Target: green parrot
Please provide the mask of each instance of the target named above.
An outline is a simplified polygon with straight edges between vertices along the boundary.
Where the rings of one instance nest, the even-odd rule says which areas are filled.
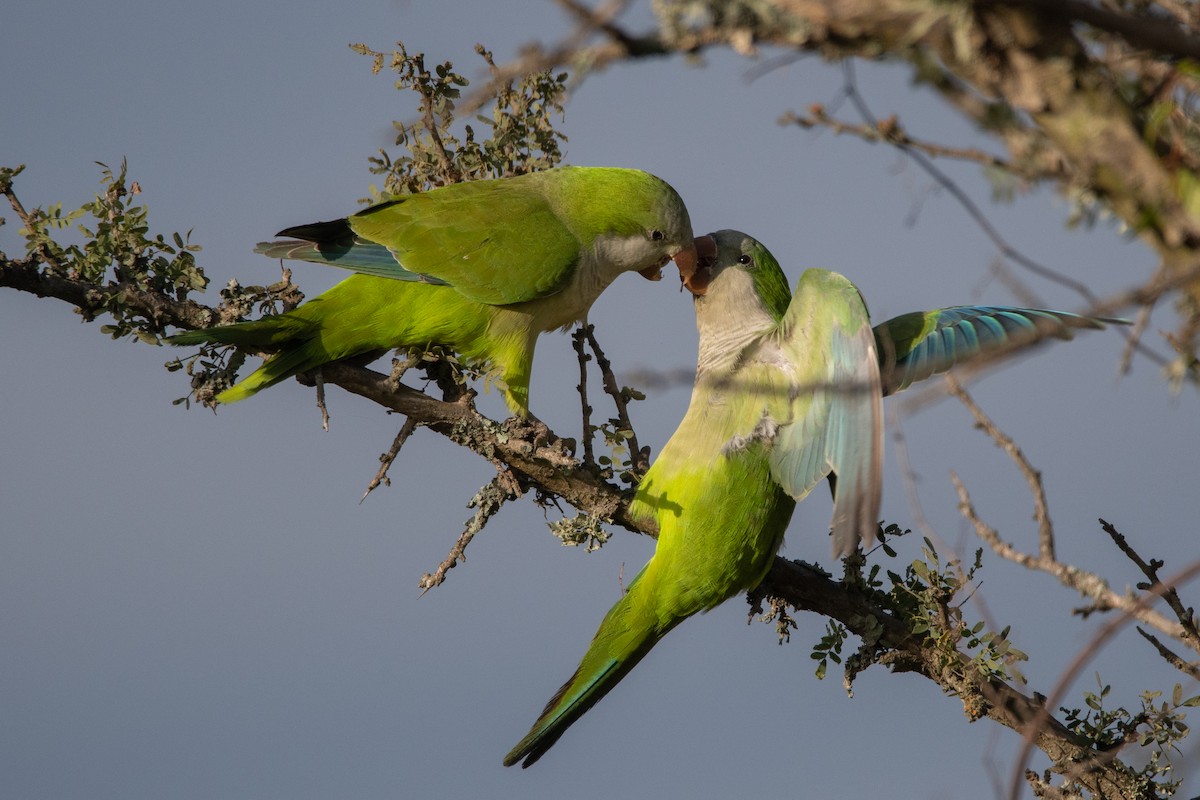
[[[167,340],[175,345],[218,343],[274,353],[253,373],[216,397],[220,403],[236,402],[289,377],[340,359],[377,356],[391,349],[446,346],[473,362],[485,362],[498,374],[509,409],[526,417],[532,360],[538,334],[580,322],[601,292],[622,272],[635,271],[652,280],[660,279],[662,266],[673,257],[682,271],[695,269],[695,253],[688,211],[676,191],[663,180],[637,169],[562,167],[520,176],[455,184],[387,201],[340,220],[293,227],[278,233],[293,239],[259,244],[255,251],[272,257],[303,260],[346,268],[356,273],[317,297],[284,314],[226,326],[180,333]]]
[[[1027,337],[1056,336],[1069,339],[1073,327],[1103,327],[1102,321],[1059,312],[997,307],[960,307],[903,315],[872,329],[865,304],[855,286],[836,272],[807,269],[791,295],[782,269],[764,246],[746,234],[725,229],[696,240],[700,269],[682,276],[694,298],[699,336],[699,357],[693,393],[684,418],[638,486],[629,511],[634,518],[658,525],[656,552],[605,617],[576,672],[552,698],[528,734],[504,759],[505,766],[534,764],[576,720],[616,685],[668,632],[685,619],[757,586],[771,565],[795,506],[825,477],[834,492],[832,535],[835,556],[848,555],[860,542],[874,542],[881,497],[882,396],[949,368],[958,360],[983,352],[997,352]]]

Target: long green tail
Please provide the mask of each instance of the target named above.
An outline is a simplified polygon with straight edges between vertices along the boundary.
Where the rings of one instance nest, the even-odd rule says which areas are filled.
[[[209,343],[227,344],[254,350],[280,350],[277,354],[270,357],[255,371],[233,386],[218,394],[216,398],[220,403],[226,404],[245,399],[260,391],[299,373],[313,369],[331,359],[316,337],[318,325],[297,315],[286,314],[225,326],[183,332],[167,339],[172,345],[195,345]]]
[[[569,727],[602,698],[672,629],[685,617],[660,618],[653,600],[654,582],[651,567],[653,559],[634,580],[626,593],[608,612],[576,671],[551,699],[530,731],[504,758],[504,766],[511,766],[523,760],[522,768],[529,767],[551,748]]]

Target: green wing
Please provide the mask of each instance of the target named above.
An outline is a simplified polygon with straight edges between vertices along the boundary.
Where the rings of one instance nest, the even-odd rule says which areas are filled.
[[[833,532],[835,555],[847,555],[860,540],[873,541],[881,502],[883,435],[882,397],[877,353],[867,310],[856,288],[843,276],[822,270],[806,270],[780,327],[779,345],[788,360],[796,366],[790,399],[792,422],[780,426],[769,458],[772,476],[795,500],[803,499],[821,479],[831,474],[835,477]]]
[[[543,187],[549,179],[521,180],[532,176],[460,183],[422,193],[401,197],[354,214],[347,220],[351,229],[360,237],[387,248],[394,255],[398,272],[416,273],[449,284],[467,298],[493,306],[536,299],[558,292],[570,277],[580,258],[582,245],[548,201]]]
[[[1103,328],[1105,323],[1127,324],[1126,320],[1086,317],[1064,312],[1023,308],[987,306],[959,306],[924,312],[914,312],[896,317],[880,324],[874,330],[879,353],[885,394],[894,394],[914,383],[950,369],[958,362],[983,354],[996,354],[1049,337],[1071,339],[1075,328]]]

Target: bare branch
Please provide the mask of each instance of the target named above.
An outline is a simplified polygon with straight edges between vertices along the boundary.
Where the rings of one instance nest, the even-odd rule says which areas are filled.
[[[403,385],[393,389],[387,376],[366,368],[334,363],[323,366],[326,381],[395,411],[416,419],[418,423],[491,460],[504,463],[523,485],[536,485],[582,510],[637,533],[657,533],[628,516],[624,494],[621,489],[601,479],[574,459],[565,441],[543,426],[515,417],[501,424],[485,417],[469,406],[467,395],[456,402],[441,401]]]
[[[432,574],[426,573],[419,582],[418,586],[424,594],[430,589],[442,584],[448,571],[465,560],[465,550],[475,536],[499,510],[505,501],[517,499],[523,495],[524,491],[513,473],[502,467],[498,467],[497,475],[475,495],[468,504],[468,508],[475,508],[476,512],[468,522],[448,554]]]
[[[1018,164],[977,148],[955,147],[913,138],[895,116],[879,120],[877,124],[862,123],[858,124],[839,120],[831,116],[822,104],[809,105],[807,116],[792,111],[786,112],[779,120],[780,125],[795,125],[804,129],[825,128],[836,134],[850,134],[870,143],[884,142],[905,150],[918,151],[929,156],[974,163],[1030,179],[1052,178],[1054,174],[1041,171],[1034,173],[1029,165]]]
[[[960,400],[972,415],[976,422],[976,426],[988,434],[1016,465],[1026,481],[1034,500],[1035,511],[1034,516],[1038,524],[1039,538],[1039,560],[1048,563],[1056,561],[1053,527],[1049,516],[1044,486],[1042,482],[1040,470],[1035,469],[1013,439],[1006,434],[988,417],[967,392],[952,375],[947,375],[945,380],[949,387],[950,393]]]
[[[391,482],[388,476],[388,471],[398,456],[403,446],[416,428],[418,423],[415,419],[408,417],[405,421],[389,449],[379,456],[380,466],[376,474],[371,480],[359,503],[363,502],[372,491],[382,484],[390,486]]]
[[[1155,648],[1161,657],[1174,667],[1183,672],[1194,680],[1200,680],[1200,662],[1188,662],[1164,645],[1158,638],[1139,627],[1135,627],[1135,630]]]
[[[1045,279],[1063,286],[1077,293],[1090,305],[1095,306],[1100,301],[1086,284],[1068,277],[1030,258],[1007,242],[979,207],[960,186],[935,165],[923,152],[899,140],[888,139],[881,131],[880,136],[912,158],[915,163],[955,198],[971,218],[1004,256],[1020,266]],[[852,60],[842,62],[846,78],[843,90],[870,127],[879,130],[880,125],[875,116],[858,90]]]
[[[602,350],[594,333],[594,326],[588,323],[583,329],[589,345],[595,355],[597,365],[601,372],[605,391],[613,399],[618,415],[617,420],[621,430],[629,432],[628,442],[632,467],[634,472],[639,475],[644,474],[649,466],[649,454],[640,448],[633,426],[628,414],[628,401],[624,390],[617,382],[609,361]]]
[[[1138,589],[1151,590],[1161,583],[1159,572],[1165,562],[1154,558],[1147,563],[1128,542],[1125,536],[1106,520],[1100,519],[1101,527],[1126,557],[1133,561],[1149,580],[1151,584],[1139,584]],[[1183,639],[1185,643],[1200,652],[1200,633],[1197,629],[1197,622],[1194,609],[1184,606],[1175,588],[1171,587],[1162,592],[1162,597],[1177,617],[1184,631]]]
[[[321,413],[322,423],[322,428],[325,432],[329,431],[330,416],[327,407],[325,395],[325,383],[321,369],[319,367],[313,375],[316,391],[316,405]]]
[[[593,409],[588,400],[587,389],[587,363],[590,359],[585,350],[585,341],[586,337],[585,328],[581,324],[572,334],[572,344],[577,354],[580,373],[580,381],[577,387],[581,397],[583,463],[589,467],[595,464],[591,415]]]
[[[1105,580],[1094,574],[1055,560],[1047,560],[1019,551],[1001,539],[997,531],[979,517],[966,489],[956,474],[952,473],[951,478],[959,497],[959,509],[966,520],[972,524],[976,533],[999,556],[1029,569],[1044,572],[1058,579],[1060,583],[1095,601],[1099,610],[1118,609],[1131,613],[1140,621],[1176,639],[1180,639],[1183,633],[1182,627],[1149,608],[1142,607],[1139,600],[1112,591]]]

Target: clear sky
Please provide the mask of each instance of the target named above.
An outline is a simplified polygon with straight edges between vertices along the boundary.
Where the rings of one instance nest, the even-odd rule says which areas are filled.
[[[357,502],[402,421],[357,398],[331,390],[332,431],[323,433],[311,391],[289,382],[218,414],[169,404],[186,392],[186,379],[161,368],[172,352],[108,339],[61,303],[0,291],[0,778],[5,796],[28,798],[233,798],[886,796],[920,798],[986,797],[1008,773],[1018,737],[987,722],[967,725],[959,703],[920,678],[869,669],[848,700],[836,672],[817,682],[809,652],[825,622],[803,615],[791,646],[777,647],[771,625],[748,625],[742,599],[683,625],[531,770],[505,770],[499,763],[575,665],[620,584],[651,555],[653,541],[620,532],[596,554],[558,546],[543,524],[559,515],[523,501],[504,508],[441,587],[419,598],[416,581],[442,559],[471,512],[463,507],[493,469],[436,435],[419,431],[392,470],[393,486]],[[128,162],[155,231],[191,230],[214,291],[235,276],[244,283],[274,281],[279,266],[250,250],[281,227],[345,215],[368,190],[367,156],[391,145],[390,120],[411,116],[414,106],[346,46],[356,41],[387,50],[395,40],[479,76],[476,41],[506,61],[531,39],[553,40],[569,28],[557,8],[545,2],[133,2],[63,6],[17,0],[0,11],[0,163],[29,165],[15,186],[27,206],[84,203],[99,189],[99,162]],[[688,203],[698,233],[733,226],[759,237],[795,280],[806,266],[837,268],[859,284],[877,320],[921,307],[1020,301],[991,271],[998,252],[948,195],[891,149],[775,124],[781,112],[840,101],[841,72],[809,57],[748,81],[752,61],[716,52],[699,67],[676,59],[608,69],[575,91],[563,120],[569,164],[638,166],[671,181]],[[1149,555],[1179,567],[1194,558],[1200,460],[1196,391],[1171,396],[1157,367],[1139,359],[1129,377],[1116,376],[1123,338],[1107,330],[1025,356],[973,385],[977,398],[1044,473],[1063,557],[1125,586],[1141,578],[1114,553],[1095,518],[1109,518]],[[958,470],[986,519],[1015,543],[1033,547],[1032,503],[1014,469],[952,400],[908,413],[899,398],[887,404],[908,459],[890,438],[883,516],[910,527],[919,513],[903,487],[911,470],[921,510],[947,549],[978,546],[957,513],[947,471]],[[978,593],[997,625],[1012,624],[1033,688],[1045,692],[1097,626],[1069,616],[1080,601],[1051,580],[990,558]],[[1012,244],[1108,294],[1144,279],[1155,264],[1149,252],[1108,229],[1065,231],[1066,205],[1043,192],[988,213]],[[690,368],[697,344],[690,304],[670,280],[655,285],[627,275],[596,304],[591,318],[618,371]],[[879,116],[897,113],[915,136],[986,145],[893,67],[859,66],[861,90]],[[531,406],[563,436],[579,431],[575,365],[568,337],[546,336],[538,348]],[[1142,689],[1169,689],[1178,679],[1127,633],[1093,665],[1123,703]],[[784,554],[829,565],[824,492],[797,510]],[[686,408],[686,387],[655,390],[634,411],[639,433],[657,452]],[[1080,298],[1024,275],[1039,304],[1079,311]],[[342,276],[300,264],[294,277],[311,297]],[[985,206],[991,191],[974,167],[946,167]],[[1,209],[0,250],[21,253],[15,218]],[[1149,327],[1152,344],[1175,320],[1163,309]],[[498,398],[487,396],[483,410],[502,415]]]

